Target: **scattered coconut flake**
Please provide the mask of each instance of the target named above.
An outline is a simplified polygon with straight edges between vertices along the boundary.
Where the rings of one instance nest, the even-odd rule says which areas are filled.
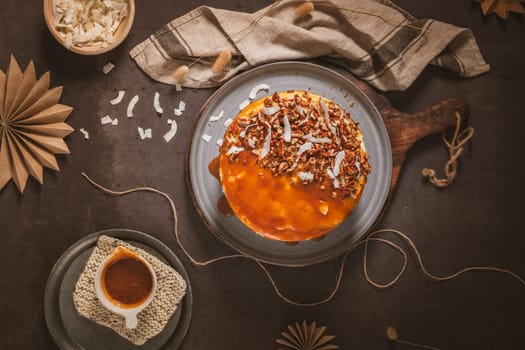
[[[335,176],[338,176],[340,172],[340,168],[342,160],[344,159],[345,153],[344,151],[340,151],[336,154],[335,159],[334,168],[333,172]]]
[[[305,142],[307,143],[302,144],[297,152],[298,157],[299,156],[303,154],[303,153],[312,149],[313,145],[313,144],[309,142]]]
[[[306,181],[310,182],[313,181],[314,177],[314,174],[310,172],[304,172],[302,171],[298,173],[298,175],[301,181]]]
[[[133,110],[135,106],[138,102],[139,100],[139,96],[137,95],[135,95],[130,101],[127,107],[127,116],[128,118],[132,118],[133,116]]]
[[[167,119],[167,124],[172,124],[173,120],[171,119]]]
[[[154,99],[153,104],[155,109],[158,114],[162,114],[163,112],[163,110],[161,106],[160,105],[160,96],[159,92],[155,92],[154,97]]]
[[[177,125],[176,121],[172,121],[170,130],[166,133],[163,137],[168,144],[176,134],[178,126]]]
[[[231,118],[227,118],[229,119],[225,120],[224,125],[226,127],[230,126],[232,124],[233,120]]]
[[[180,109],[176,108],[174,110],[174,115],[176,116],[180,116],[182,115],[182,111]]]
[[[248,99],[243,101],[239,104],[239,109],[242,110],[247,107],[250,103],[250,99],[249,101]]]
[[[300,126],[307,122],[308,122],[308,121],[310,118],[311,113],[309,112],[307,113],[306,114],[303,120],[298,123],[298,126]]]
[[[84,139],[88,140],[90,138],[89,135],[88,130],[87,132],[84,128],[80,128],[80,130],[79,130],[82,135],[83,135]]]
[[[361,176],[361,165],[359,161],[360,160],[356,160],[355,165],[358,171],[357,179],[358,178]]]
[[[270,145],[272,133],[271,127],[272,126],[268,125],[268,129],[267,134],[265,138],[265,140],[262,151],[260,154],[260,158],[262,159],[263,158],[269,153],[270,149]]]
[[[320,105],[323,111],[324,115],[325,122],[327,125],[327,126],[333,134],[336,134],[336,128],[331,124],[329,116],[328,107],[324,101],[324,99],[322,98],[320,98]]]
[[[267,107],[263,107],[262,110],[264,114],[268,116],[273,115],[279,111],[280,109],[281,108],[277,105],[272,105],[274,106]]]
[[[107,115],[103,117],[100,120],[102,125],[111,124],[113,120],[109,115]]]
[[[227,156],[233,154],[241,152],[245,150],[243,147],[232,146],[226,153]]]
[[[186,109],[186,104],[182,99],[179,103],[179,107],[178,107],[181,112],[185,111]]]
[[[209,121],[210,122],[215,122],[222,118],[224,114],[224,110],[221,110],[219,114],[218,115],[214,115],[210,116]]]
[[[139,135],[142,141],[143,140],[145,139],[145,133],[143,128],[139,127],[137,128],[138,130]]]
[[[299,105],[300,106],[296,106],[296,108],[297,112],[301,115],[305,115],[305,111],[303,107]]]
[[[145,138],[147,138],[151,139],[152,137],[152,130],[153,129],[149,128],[144,130],[144,134]]]
[[[302,144],[297,152],[297,156],[295,160],[293,165],[291,167],[292,171],[297,166],[301,156],[303,153],[312,149],[313,145],[311,142],[307,142],[303,144]]]
[[[176,91],[180,92],[181,90],[182,92],[182,86],[180,84],[176,84],[175,87],[176,87]]]
[[[102,70],[104,74],[107,74],[116,66],[110,62],[109,62],[103,66]]]
[[[119,90],[118,93],[117,97],[116,97],[110,101],[111,106],[112,105],[116,105],[120,103],[123,99],[125,95],[125,91],[121,90]]]
[[[218,146],[222,146],[223,142],[223,140],[224,139],[221,138],[217,139],[216,143]]]
[[[111,123],[113,126],[117,126],[118,124],[119,123],[117,118],[113,119]]]
[[[269,90],[270,88],[268,84],[262,83],[261,83],[252,88],[252,89],[249,94],[249,97],[251,100],[255,100],[256,98],[257,93],[262,90]],[[243,109],[242,107],[241,109]]]
[[[305,140],[309,141],[307,142],[318,143],[331,143],[332,141],[331,139],[326,137],[318,138],[315,137],[310,134],[308,134],[304,136]]]
[[[211,135],[205,134],[204,135],[203,133],[202,138],[205,142],[209,143],[211,139]]]
[[[257,126],[257,123],[252,123],[254,124],[250,124],[245,127],[239,134],[239,135],[241,138],[245,138],[247,130],[251,127],[256,126]]]
[[[335,174],[334,174],[330,168],[328,168],[327,171],[328,176],[332,179],[334,188],[339,188],[339,181]]]
[[[249,145],[252,149],[255,148],[255,143],[252,138],[248,138],[248,143]]]
[[[284,132],[283,137],[285,142],[290,142],[291,138],[291,129],[288,117],[285,114],[283,118]]]

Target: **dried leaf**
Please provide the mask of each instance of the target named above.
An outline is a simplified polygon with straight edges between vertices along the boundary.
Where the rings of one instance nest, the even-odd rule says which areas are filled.
[[[498,16],[503,19],[508,19],[508,12],[513,12],[523,14],[525,14],[525,9],[521,3],[525,2],[524,0],[472,0],[475,2],[480,3],[481,8],[484,15],[494,13]]]
[[[287,339],[276,339],[277,343],[285,346],[289,349],[298,350],[329,350],[338,349],[339,347],[332,344],[327,344],[336,337],[329,335],[323,335],[327,327],[316,327],[316,321],[309,325],[304,320],[300,325],[297,321],[294,325],[288,325],[288,332],[281,332],[282,336]]]

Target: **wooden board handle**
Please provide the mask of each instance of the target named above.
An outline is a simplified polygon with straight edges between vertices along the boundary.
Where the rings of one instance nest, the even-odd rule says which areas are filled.
[[[386,107],[380,111],[384,121],[391,140],[394,167],[391,185],[391,192],[395,188],[401,168],[408,152],[415,142],[429,135],[442,132],[447,129],[456,125],[456,111],[460,114],[462,122],[468,117],[468,108],[464,101],[454,98],[449,98],[423,110],[413,114],[403,113],[391,107]]]

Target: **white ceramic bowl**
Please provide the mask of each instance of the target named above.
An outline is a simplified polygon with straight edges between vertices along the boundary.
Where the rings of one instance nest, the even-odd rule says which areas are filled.
[[[135,4],[134,0],[127,0],[128,6],[128,15],[123,20],[113,35],[114,39],[112,42],[105,46],[100,45],[88,46],[79,46],[73,45],[69,47],[66,44],[65,40],[55,27],[55,22],[53,14],[53,0],[43,0],[43,11],[46,24],[50,32],[58,42],[69,50],[78,54],[87,55],[98,55],[109,51],[120,45],[128,35],[134,22],[135,12]]]

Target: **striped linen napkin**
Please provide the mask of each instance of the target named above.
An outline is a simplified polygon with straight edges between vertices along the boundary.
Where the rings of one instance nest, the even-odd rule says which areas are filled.
[[[207,88],[220,85],[241,71],[269,62],[327,57],[341,65],[361,79],[381,90],[405,90],[411,85],[427,65],[436,65],[450,70],[463,77],[473,77],[485,73],[489,69],[470,30],[431,19],[416,19],[389,0],[331,0],[313,1],[315,9],[307,16],[297,17],[296,10],[304,1],[280,0],[254,13],[247,13],[213,8],[205,6],[199,7],[180,17],[173,20],[130,51],[130,55],[144,72],[157,81],[175,85],[174,71],[181,65],[189,65],[190,69],[181,85],[196,88]],[[225,50],[231,52],[233,59],[222,73],[214,74],[211,67],[218,54]]]

